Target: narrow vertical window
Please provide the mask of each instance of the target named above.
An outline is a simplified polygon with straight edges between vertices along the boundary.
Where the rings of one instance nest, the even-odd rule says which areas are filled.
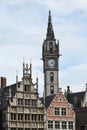
[[[50,81],[53,82],[54,80],[54,73],[52,71],[50,74]]]
[[[55,129],[60,129],[60,122],[59,121],[55,121]]]
[[[61,115],[66,116],[66,108],[61,108]]]
[[[69,121],[68,123],[68,127],[69,129],[73,129],[73,121]]]
[[[30,115],[29,114],[25,114],[25,120],[30,120]]]
[[[55,110],[55,115],[60,115],[60,108],[56,107]]]
[[[30,86],[29,85],[25,85],[25,92],[29,92],[30,90]]]
[[[23,99],[22,98],[18,98],[18,105],[23,105]]]
[[[67,126],[66,121],[62,121],[62,129],[67,129]]]
[[[51,41],[49,44],[49,50],[51,54],[53,51],[53,45]]]
[[[23,120],[23,114],[18,114],[18,120]]]
[[[52,86],[54,85],[50,86],[50,93],[53,94],[54,94],[54,86]]]
[[[11,113],[11,120],[16,120],[16,113]]]

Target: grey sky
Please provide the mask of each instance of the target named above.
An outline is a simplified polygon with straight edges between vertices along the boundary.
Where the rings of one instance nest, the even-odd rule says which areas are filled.
[[[42,56],[42,44],[46,36],[46,32],[48,19],[48,13],[49,9],[51,10],[53,27],[54,29],[56,39],[59,39],[60,43],[60,53],[62,53],[62,56],[60,58],[60,85],[63,89],[64,90],[68,84],[69,86],[70,84],[72,92],[73,91],[81,91],[85,89],[85,84],[87,81],[87,47],[87,1],[85,0],[69,0],[71,1],[65,0],[31,0],[2,0],[4,1],[0,1],[0,75],[2,76],[6,76],[8,81],[8,84],[15,83],[16,78],[16,70],[18,70],[19,80],[21,80],[22,76],[22,67],[23,59],[24,57],[26,64],[27,62],[29,63],[31,58],[32,60],[32,64],[33,78],[35,82],[35,79],[38,72],[39,82],[39,89],[40,95],[42,95],[43,89],[43,65],[41,60],[40,60]]]

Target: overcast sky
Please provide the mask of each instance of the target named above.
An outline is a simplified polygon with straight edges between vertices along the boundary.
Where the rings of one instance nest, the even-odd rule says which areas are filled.
[[[60,46],[60,52],[62,55],[60,58],[60,64],[59,62],[60,69],[59,73],[60,81],[60,86],[63,90],[66,89],[66,86],[70,86],[72,91],[74,92],[79,91],[84,91],[86,87],[84,86],[87,82],[87,0],[1,0],[0,3],[0,76],[8,77],[7,78],[7,85],[12,84],[16,82],[16,70],[18,70],[19,80],[20,81],[22,77],[22,69],[23,59],[25,59],[25,63],[30,63],[30,59],[32,59],[33,83],[34,82],[38,72],[39,82],[39,92],[41,96],[43,92],[43,62],[41,61],[42,53],[42,44],[44,40],[46,37],[47,26],[48,20],[48,15],[49,9],[51,10],[52,20],[55,36],[58,41],[59,38]]]

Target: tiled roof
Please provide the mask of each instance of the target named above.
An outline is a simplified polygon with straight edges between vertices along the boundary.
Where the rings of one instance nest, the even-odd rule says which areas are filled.
[[[71,93],[67,95],[67,100],[68,98],[69,103],[73,104],[75,107],[81,107],[81,101],[83,100],[85,93],[85,91],[83,92]]]
[[[50,105],[56,94],[52,94],[45,97],[45,108],[47,109]],[[42,102],[43,103],[44,98],[42,96],[40,99]]]
[[[10,85],[0,89],[0,105],[0,109],[2,109],[2,103],[1,102],[3,101],[3,97],[4,99],[5,97],[9,99],[9,98],[13,99],[13,98],[15,95],[16,91],[16,87],[17,83]],[[11,89],[11,97],[10,97],[9,92]],[[20,82],[18,82],[18,87],[20,84]]]
[[[52,94],[50,95],[45,97],[45,106],[47,109],[50,105],[56,94]]]

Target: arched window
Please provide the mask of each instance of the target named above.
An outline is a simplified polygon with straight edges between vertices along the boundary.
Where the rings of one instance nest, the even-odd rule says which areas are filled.
[[[52,71],[50,74],[50,81],[53,82],[54,80],[54,73]]]
[[[53,43],[51,41],[49,44],[49,50],[51,54],[53,51]]]
[[[54,86],[52,86],[54,85],[50,86],[50,94],[54,94]]]

